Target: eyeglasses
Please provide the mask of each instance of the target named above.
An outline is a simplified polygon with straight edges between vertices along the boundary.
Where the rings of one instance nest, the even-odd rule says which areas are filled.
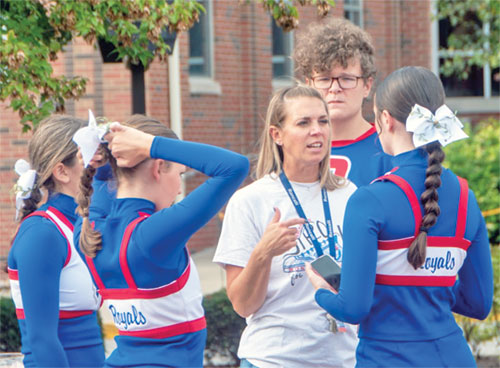
[[[358,79],[364,78],[361,76],[355,76],[348,75],[344,76],[336,77],[332,77],[320,76],[311,78],[313,82],[314,87],[321,89],[330,89],[333,84],[333,81],[336,79],[341,89],[351,89],[356,88],[358,83]]]

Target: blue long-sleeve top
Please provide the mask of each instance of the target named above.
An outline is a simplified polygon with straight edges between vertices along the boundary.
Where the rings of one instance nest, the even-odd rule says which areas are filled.
[[[95,226],[103,235],[103,246],[94,259],[94,264],[106,288],[128,288],[119,263],[119,254],[120,244],[126,227],[142,212],[151,215],[139,224],[132,233],[127,252],[127,259],[132,275],[138,288],[153,288],[165,285],[177,279],[185,269],[189,260],[185,250],[186,243],[193,234],[207,223],[222,207],[247,176],[249,165],[248,159],[241,155],[224,149],[204,144],[159,137],[155,137],[150,152],[151,157],[180,163],[206,174],[209,178],[181,201],[168,208],[155,212],[155,204],[148,200],[140,198],[121,198],[112,200],[111,209],[107,217],[101,216],[109,205],[110,197],[97,193],[93,196],[89,219],[95,222]],[[120,335],[116,338],[117,348],[106,361],[109,365],[126,366],[148,364],[180,366],[186,365],[186,355],[195,352],[203,352],[206,330],[163,339],[150,339]],[[78,241],[81,228],[78,222],[75,228],[75,245]]]
[[[98,361],[93,361],[93,356],[88,356],[85,365],[90,366],[97,366],[102,364],[104,360],[104,352],[102,346],[102,339],[95,312],[91,314],[75,318],[65,319],[59,319],[59,297],[60,275],[68,255],[68,242],[52,222],[46,218],[38,216],[33,216],[23,221],[15,238],[8,256],[8,265],[10,269],[17,270],[22,298],[25,318],[19,320],[22,342],[22,352],[25,356],[24,361],[24,366],[68,367],[82,364],[73,361],[71,352],[79,347],[96,346]],[[72,197],[60,193],[56,193],[51,195],[47,202],[38,210],[46,210],[49,206],[58,209],[73,225],[77,218],[75,211],[77,205]]]
[[[465,238],[471,242],[463,265],[458,273],[458,279],[453,287],[395,286],[375,284],[378,240],[390,240],[414,236],[415,226],[414,217],[407,198],[401,189],[391,182],[380,181],[358,189],[348,201],[344,222],[344,249],[341,282],[338,295],[321,288],[316,293],[316,301],[331,315],[343,321],[360,324],[359,336],[373,339],[394,340],[427,340],[442,337],[459,329],[451,312],[456,312],[473,318],[484,319],[491,309],[493,292],[493,276],[490,249],[485,223],[473,193],[469,189]],[[455,232],[460,191],[457,177],[449,169],[443,169],[441,186],[438,190],[441,213],[436,223],[429,231],[429,236],[454,236]],[[427,155],[423,150],[417,149],[393,157],[394,163],[399,169],[395,173],[410,184],[419,199],[425,188],[424,182],[427,165]]]

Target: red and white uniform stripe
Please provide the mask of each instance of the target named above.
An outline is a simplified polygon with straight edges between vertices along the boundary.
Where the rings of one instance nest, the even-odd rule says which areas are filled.
[[[201,286],[196,268],[189,254],[189,263],[179,278],[166,285],[155,288],[138,288],[128,266],[127,251],[131,235],[137,224],[149,216],[141,213],[139,217],[128,225],[123,236],[120,248],[120,266],[129,288],[112,289],[106,288],[99,275],[92,259],[85,257],[98,288],[99,292],[107,304],[120,335],[160,339],[203,330],[206,326],[202,302]]]
[[[408,182],[394,174],[388,174],[377,179],[391,181],[400,187],[406,195],[410,203],[415,219],[415,231],[414,236],[400,239],[378,241],[378,254],[376,274],[376,283],[384,285],[407,286],[453,286],[457,275],[466,257],[470,241],[464,238],[466,224],[468,195],[468,185],[466,180],[459,178],[460,188],[460,196],[458,210],[456,231],[454,236],[427,236],[426,260],[423,266],[415,270],[407,260],[408,249],[419,232],[422,219],[422,214],[419,201],[415,193]]]
[[[101,304],[101,299],[92,281],[91,277],[85,264],[75,248],[73,241],[73,224],[59,211],[55,207],[50,207],[44,211],[36,211],[25,217],[23,221],[30,217],[39,216],[46,218],[51,221],[66,240],[68,245],[68,254],[61,272],[60,278],[59,297],[59,318],[64,319],[73,318],[90,314],[98,310]],[[19,282],[18,270],[9,268],[8,273],[12,297],[16,308],[16,314],[18,319],[25,319],[20,285]]]

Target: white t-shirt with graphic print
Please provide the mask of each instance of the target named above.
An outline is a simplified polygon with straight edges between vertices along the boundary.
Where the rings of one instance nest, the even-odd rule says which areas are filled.
[[[241,337],[238,356],[246,359],[260,368],[291,367],[353,367],[355,363],[355,351],[357,344],[357,326],[337,322],[341,331],[332,333],[324,310],[317,305],[314,298],[315,291],[305,272],[305,263],[317,258],[315,249],[302,230],[296,247],[273,259],[267,293],[264,303],[260,309],[246,319],[247,325]],[[222,265],[245,267],[255,246],[258,242],[274,215],[274,207],[280,208],[281,216],[280,221],[298,217],[296,210],[277,175],[271,174],[260,179],[236,192],[230,200],[226,210],[220,238],[213,261]],[[293,188],[307,217],[313,224],[315,234],[322,245],[324,252],[328,254],[327,231],[319,183],[299,183],[291,182]],[[328,192],[330,206],[335,235],[336,249],[334,257],[341,262],[342,250],[342,227],[346,202],[357,186],[349,182],[347,186]]]

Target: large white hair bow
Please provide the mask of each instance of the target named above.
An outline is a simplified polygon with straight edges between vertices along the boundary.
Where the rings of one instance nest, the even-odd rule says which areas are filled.
[[[413,133],[413,142],[416,148],[438,140],[443,147],[450,143],[468,137],[462,129],[463,125],[453,112],[445,105],[443,105],[437,109],[435,115],[428,109],[417,104],[415,104],[410,113],[406,121],[406,130]]]
[[[16,196],[16,218],[18,220],[19,212],[24,206],[24,199],[30,198],[35,183],[36,177],[36,171],[31,168],[29,163],[23,159],[20,159],[16,161],[14,168],[15,172],[20,176],[17,182],[14,187],[15,192]]]
[[[80,128],[74,135],[73,140],[78,146],[80,148],[84,164],[84,167],[87,167],[97,150],[100,144],[103,143],[103,138],[107,131],[107,126],[98,126],[95,118],[91,110],[89,108],[89,122],[87,127]]]

